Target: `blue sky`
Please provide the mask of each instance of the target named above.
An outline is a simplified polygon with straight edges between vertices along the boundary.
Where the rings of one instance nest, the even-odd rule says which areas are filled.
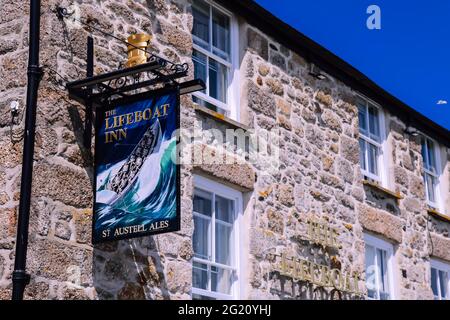
[[[430,0],[426,1],[412,0],[313,0],[255,0],[276,16],[351,64],[390,93],[442,126],[450,130],[450,0]],[[381,10],[381,30],[369,30],[366,26],[366,21],[369,16],[366,12],[369,5],[378,5]],[[438,100],[447,100],[447,105],[437,105]]]

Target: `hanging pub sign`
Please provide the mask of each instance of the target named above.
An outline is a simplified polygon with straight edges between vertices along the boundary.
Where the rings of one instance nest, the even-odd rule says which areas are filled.
[[[169,89],[140,94],[127,100],[123,99],[112,106],[97,109],[96,119],[95,150],[95,197],[93,225],[93,243],[137,237],[180,230],[179,167],[176,162],[177,152],[176,130],[179,129],[179,89]]]

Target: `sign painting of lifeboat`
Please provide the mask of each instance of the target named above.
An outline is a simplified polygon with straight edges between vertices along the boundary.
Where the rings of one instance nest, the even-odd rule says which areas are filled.
[[[107,204],[112,206],[128,192],[139,175],[139,173],[147,157],[153,153],[159,142],[161,134],[161,130],[159,120],[157,119],[147,130],[139,142],[135,147],[124,163],[113,177],[110,179],[102,193],[101,203]]]

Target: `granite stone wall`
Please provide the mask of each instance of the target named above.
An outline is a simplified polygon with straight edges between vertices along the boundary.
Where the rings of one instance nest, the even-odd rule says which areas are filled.
[[[41,60],[45,73],[39,92],[29,249],[27,268],[32,277],[26,292],[26,299],[189,299],[192,284],[193,174],[199,174],[236,188],[244,194],[244,224],[240,245],[245,261],[239,272],[240,281],[244,282],[241,299],[331,299],[332,287],[317,292],[315,287],[280,274],[273,254],[285,253],[347,272],[358,272],[360,288],[365,291],[363,231],[375,234],[393,243],[395,248],[397,299],[432,299],[429,275],[429,260],[431,255],[450,262],[450,224],[428,215],[425,203],[420,140],[404,133],[405,124],[392,115],[386,113],[389,192],[364,183],[359,167],[358,122],[355,91],[329,75],[323,81],[309,75],[310,62],[240,19],[239,31],[241,44],[239,66],[240,124],[206,112],[193,103],[190,95],[182,98],[182,127],[202,129],[206,133],[193,148],[184,151],[193,155],[200,152],[207,157],[222,149],[207,133],[208,128],[279,130],[280,170],[267,172],[264,161],[253,163],[240,160],[234,164],[220,165],[200,163],[182,165],[181,174],[182,229],[175,233],[91,246],[92,188],[93,178],[92,151],[83,148],[82,133],[84,114],[83,107],[68,99],[63,83],[85,77],[86,41],[88,30],[75,23],[59,20],[55,12],[56,5],[71,6],[80,17],[123,39],[134,32],[146,32],[153,36],[150,51],[174,61],[189,63],[192,77],[192,17],[189,0],[94,1],[44,0],[42,4],[41,29]],[[20,179],[28,45],[28,2],[7,1],[0,9],[0,206],[0,299],[10,298]],[[126,61],[125,45],[95,33],[95,74],[116,69]],[[319,221],[337,230],[340,247],[332,250],[307,240],[307,223],[312,220]],[[19,113],[12,127],[9,106],[14,99],[20,103]],[[449,152],[446,148],[447,160],[443,163],[444,179],[450,180]],[[345,294],[342,299],[358,299],[355,295]],[[450,199],[448,187],[444,196]]]
[[[258,179],[255,185],[255,194],[264,194],[256,202],[252,215],[250,251],[252,265],[250,298],[331,298],[330,291],[316,295],[303,283],[277,275],[273,276],[265,270],[277,270],[276,262],[268,260],[265,255],[268,250],[278,254],[288,251],[290,255],[331,266],[336,265],[342,272],[357,271],[364,277],[364,232],[376,235],[394,245],[394,264],[395,298],[400,299],[432,299],[429,259],[433,257],[448,261],[450,251],[448,221],[437,220],[427,212],[424,185],[422,176],[423,168],[420,137],[410,136],[404,132],[405,124],[396,117],[385,110],[387,137],[385,149],[387,185],[382,188],[364,181],[359,168],[358,123],[356,101],[357,93],[328,74],[326,80],[317,80],[309,75],[310,66],[304,59],[251,26],[245,26],[248,47],[243,59],[245,64],[243,77],[246,88],[242,94],[245,107],[241,103],[241,113],[251,127],[280,128],[282,137],[281,166],[277,174],[269,176],[257,174]],[[311,220],[319,220],[340,231],[339,240],[343,247],[336,252],[323,252],[313,243],[303,240],[307,234],[307,223]],[[442,147],[445,160],[441,162],[442,184],[448,185],[448,149]],[[449,197],[449,188],[441,188],[444,199]],[[346,295],[351,299],[358,297]],[[448,204],[444,211],[449,211]]]
[[[83,148],[82,133],[84,114],[82,106],[68,99],[64,84],[68,81],[84,78],[85,74],[86,44],[87,29],[69,20],[58,20],[55,9],[59,5],[75,12],[75,16],[123,39],[136,32],[146,32],[152,35],[152,52],[176,62],[191,62],[192,40],[190,34],[192,27],[192,15],[187,12],[187,3],[183,1],[42,1],[41,30],[41,63],[45,72],[39,91],[31,219],[27,268],[32,277],[25,293],[27,299],[178,299],[190,297],[192,244],[192,181],[189,169],[182,168],[182,230],[178,233],[91,246],[92,188],[93,178],[92,151]],[[1,116],[0,149],[0,299],[9,299],[11,292],[11,276],[14,259],[14,247],[20,179],[26,81],[26,66],[28,55],[28,2],[7,1],[1,6],[0,35],[0,67],[1,79],[0,112]],[[126,45],[94,32],[96,74],[116,69],[126,61]],[[14,100],[20,101],[20,112],[11,129],[9,104]],[[193,117],[193,109],[189,105],[182,110],[182,122],[186,127]]]

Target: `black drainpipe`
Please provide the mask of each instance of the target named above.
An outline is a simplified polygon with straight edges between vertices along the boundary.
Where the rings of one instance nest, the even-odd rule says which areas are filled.
[[[42,77],[43,72],[39,64],[39,46],[40,12],[40,0],[30,0],[30,20],[29,43],[28,77],[26,107],[26,115],[24,135],[23,157],[20,193],[20,199],[18,217],[16,246],[14,270],[12,276],[13,289],[12,294],[12,300],[22,300],[25,288],[30,279],[30,275],[26,273],[26,260],[28,240],[28,233],[30,210],[30,205],[32,182],[33,160],[34,151],[35,133],[37,99],[39,83]]]

